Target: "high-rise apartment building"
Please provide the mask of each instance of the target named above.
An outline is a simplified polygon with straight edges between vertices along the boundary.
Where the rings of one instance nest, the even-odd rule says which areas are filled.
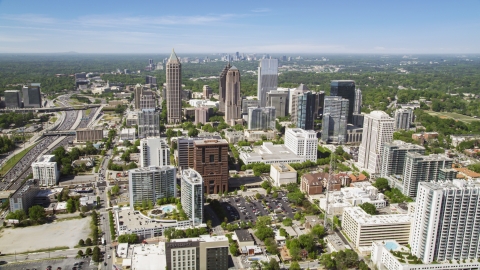
[[[226,92],[226,82],[227,74],[231,66],[229,62],[222,71],[219,78],[219,111],[224,112],[225,112]]]
[[[290,90],[289,101],[289,113],[291,114],[291,118],[295,123],[296,119],[296,115],[297,111],[296,106],[297,106],[296,101],[296,95],[299,95],[304,93],[310,91],[308,87],[306,85],[302,84],[300,84],[295,90],[291,91]]]
[[[362,93],[361,89],[355,89],[355,102],[354,107],[353,114],[361,114],[362,100]]]
[[[278,83],[278,59],[261,59],[259,65],[258,70],[258,74],[257,97],[260,102],[260,106],[263,107],[267,106],[267,93],[271,90],[276,90]]]
[[[407,108],[405,109],[397,109],[395,112],[395,126],[396,130],[408,130],[410,127],[412,120],[413,116],[413,112],[411,108]]]
[[[285,135],[285,146],[292,151],[295,155],[303,157],[307,160],[314,162],[316,162],[317,158],[317,154],[318,142],[315,131],[311,130],[305,130],[298,128],[287,128]]]
[[[5,100],[5,104],[6,108],[21,108],[21,100],[20,91],[18,90],[7,90],[4,92]]]
[[[145,167],[154,166],[161,167],[170,165],[170,149],[165,139],[158,137],[149,137],[147,138],[141,139],[140,144],[140,166]]]
[[[353,124],[353,116],[355,104],[356,91],[355,90],[355,82],[352,80],[335,80],[331,81],[331,88],[330,95],[333,96],[340,96],[344,98],[349,100],[349,107],[347,120],[348,124]]]
[[[181,123],[182,117],[182,107],[181,98],[182,93],[181,85],[182,87],[181,74],[181,64],[173,49],[171,55],[166,65],[166,94],[167,116],[167,122],[175,124]]]
[[[348,100],[341,97],[333,96],[326,96],[324,103],[324,111],[322,123],[322,134],[321,138],[324,143],[344,144],[346,142],[347,124],[347,120],[349,104]]]
[[[403,194],[410,197],[416,197],[418,188],[420,182],[430,182],[437,181],[441,169],[448,169],[452,168],[453,160],[443,155],[434,154],[426,156],[420,154],[415,152],[410,152],[406,154],[405,161],[405,168],[403,174]]]
[[[186,214],[193,222],[195,226],[199,225],[203,223],[204,201],[204,181],[201,174],[196,171],[192,169],[186,169],[181,172],[181,202],[183,209]]]
[[[211,96],[213,92],[210,86],[208,85],[204,85],[203,88],[203,98],[206,99],[210,99]]]
[[[139,84],[137,84],[134,88],[134,93],[135,105],[135,109],[140,109],[140,100],[143,93],[143,86]],[[162,109],[164,109],[163,107]]]
[[[381,169],[381,157],[384,145],[392,141],[393,140],[394,126],[394,119],[390,117],[384,111],[373,111],[369,114],[365,115],[362,136],[362,141],[359,149],[358,162],[358,166],[364,169],[372,175],[379,174]]]
[[[234,121],[241,118],[241,103],[240,88],[241,90],[240,83],[240,73],[238,69],[233,65],[228,71],[226,77],[226,86],[225,109],[225,120],[228,124],[232,124],[232,120]]]
[[[52,186],[57,184],[59,179],[60,173],[57,166],[57,162],[55,162],[55,155],[44,155],[39,157],[36,161],[31,164],[33,175],[33,179],[37,179],[40,186]]]
[[[478,183],[472,181],[458,180],[453,181],[435,182],[423,182],[419,184],[418,192],[416,196],[415,211],[413,216],[409,242],[412,254],[421,259],[423,263],[430,263],[434,261],[440,262],[450,260],[455,260],[459,263],[463,260],[477,260],[480,256],[480,231],[479,227],[480,217],[480,188]]]
[[[42,100],[41,96],[40,83],[30,83],[30,84],[23,86],[22,91],[24,106],[24,108],[38,108],[42,107]]]
[[[151,166],[149,167],[132,169],[128,171],[129,179],[129,187],[130,205],[132,208],[145,202],[146,203],[154,205],[158,199],[176,197],[177,192],[176,187],[176,168],[173,166],[165,166],[161,167]]]
[[[275,109],[275,116],[278,117],[284,117],[288,114],[289,98],[289,91],[270,90],[266,95],[266,107],[274,107]]]
[[[259,101],[255,99],[242,99],[242,112],[241,110],[242,115],[248,115],[248,108],[253,107],[259,107]]]
[[[228,179],[229,175],[228,166],[228,152],[229,146],[227,141],[223,139],[207,139],[203,140],[194,140],[194,151],[193,160],[194,162],[193,169],[202,175],[205,186],[203,191],[207,194],[216,194],[223,193],[228,191]]]
[[[196,107],[195,110],[195,120],[194,122],[196,126],[199,123],[206,124],[207,121],[208,123],[209,117],[209,108],[207,107]]]
[[[140,97],[140,110],[145,109],[155,109],[156,107],[156,101],[154,92],[150,90],[146,91],[143,91],[143,92]]]
[[[296,109],[295,114],[291,115],[296,118],[293,119],[297,127],[308,130],[314,130],[314,121],[317,115],[315,110],[316,106],[316,93],[309,91],[301,94],[294,95],[295,109]]]
[[[258,130],[275,129],[276,120],[275,115],[275,107],[250,107],[248,115],[248,130]]]
[[[422,146],[414,144],[404,142],[399,140],[396,140],[389,143],[386,143],[383,148],[382,157],[380,176],[385,177],[393,175],[403,175],[405,167],[405,162],[407,153],[413,152],[418,153],[422,155],[425,153],[425,148]]]
[[[138,136],[139,138],[154,137],[160,136],[160,111],[153,109],[144,109],[138,112]]]

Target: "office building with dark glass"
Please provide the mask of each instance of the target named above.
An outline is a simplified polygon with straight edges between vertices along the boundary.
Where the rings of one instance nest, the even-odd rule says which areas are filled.
[[[355,87],[355,81],[351,80],[335,80],[331,81],[331,88],[330,95],[333,96],[339,96],[345,99],[348,99],[349,103],[348,114],[347,120],[348,124],[353,124],[353,116],[355,104],[355,98],[356,94]]]

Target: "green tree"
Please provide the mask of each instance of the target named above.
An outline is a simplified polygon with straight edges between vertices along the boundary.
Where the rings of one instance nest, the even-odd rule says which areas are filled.
[[[5,219],[17,219],[20,223],[23,219],[24,220],[28,217],[23,209],[20,209],[13,212],[9,212],[6,217]]]
[[[87,246],[91,246],[92,244],[92,239],[91,238],[87,238],[85,241],[85,245]]]
[[[95,246],[92,253],[92,260],[95,262],[99,262],[100,260],[100,250],[98,246]]]
[[[375,215],[376,213],[376,209],[375,205],[374,205],[370,203],[366,202],[364,203],[359,205],[360,209],[361,208],[367,213],[371,215]]]
[[[335,256],[336,253],[334,252],[332,253],[323,254],[320,259],[320,263],[326,268],[330,270],[336,269],[336,265],[335,260],[333,260],[332,256]]]
[[[70,197],[67,201],[66,208],[69,213],[71,213],[75,212],[75,203],[73,199],[71,198]]]
[[[236,244],[237,243],[233,243],[229,245],[229,250],[232,256],[237,256],[238,254],[238,248]]]
[[[77,255],[77,257],[83,257],[84,255],[82,250],[78,250]]]
[[[278,254],[277,245],[274,239],[272,238],[266,238],[264,242],[265,245],[268,253],[273,254]]]
[[[119,185],[115,185],[111,188],[111,192],[113,195],[117,195],[119,193],[120,189]]]
[[[289,269],[292,270],[300,270],[302,269],[299,264],[299,263],[294,261],[294,262],[291,263]]]
[[[373,185],[379,190],[383,191],[388,190],[390,190],[389,184],[387,179],[385,178],[377,178]]]
[[[280,270],[280,266],[278,262],[274,259],[273,258],[268,262],[264,262],[262,261],[263,266],[262,270]]]
[[[84,240],[82,239],[80,239],[78,243],[79,246],[84,246],[85,244]]]
[[[87,248],[85,252],[85,254],[89,256],[92,255],[92,249],[91,248]]]
[[[288,218],[285,218],[282,222],[284,226],[292,226],[293,224],[293,223],[292,219]]]
[[[261,227],[257,227],[257,229],[255,232],[255,236],[257,236],[260,240],[264,241],[266,238],[273,237],[275,234],[272,228],[264,226],[259,226]]]

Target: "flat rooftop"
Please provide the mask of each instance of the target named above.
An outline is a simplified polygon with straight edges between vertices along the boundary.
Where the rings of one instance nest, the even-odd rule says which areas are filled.
[[[220,236],[200,235],[199,237],[191,238],[173,239],[171,239],[171,242],[194,242],[198,241],[203,242],[213,242],[224,241],[228,241],[228,238],[225,236],[224,235]]]
[[[131,269],[153,270],[162,269],[166,269],[166,263],[165,242],[159,242],[159,245],[146,245],[142,244],[133,246],[133,250],[131,260]]]
[[[249,147],[240,147],[239,151],[247,160],[251,160],[254,162],[262,162],[262,160],[278,160],[280,164],[281,160],[304,160],[304,158],[296,155],[289,149],[285,145],[281,144],[274,145],[273,143],[269,142],[265,142],[260,146],[254,146],[253,148]]]
[[[411,223],[410,216],[406,214],[384,215],[373,215],[367,214],[364,210],[359,207],[350,207],[344,209],[344,212],[348,212],[348,214],[354,218],[360,225],[367,225],[365,226],[372,225],[391,224],[406,223]]]
[[[236,235],[239,242],[241,242],[254,241],[254,240],[249,231],[245,229],[241,229],[243,230],[235,230],[235,235]]]
[[[204,139],[200,140],[195,140],[194,143],[195,146],[215,145],[228,145],[228,142],[224,139]]]

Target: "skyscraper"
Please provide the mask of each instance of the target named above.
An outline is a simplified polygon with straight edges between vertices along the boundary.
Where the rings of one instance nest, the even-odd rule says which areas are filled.
[[[224,112],[225,112],[225,108],[226,90],[226,78],[228,71],[231,67],[230,63],[229,62],[222,71],[219,78],[219,111]]]
[[[409,243],[411,247],[411,253],[419,258],[424,263],[430,263],[434,261],[439,261],[456,260],[459,265],[462,260],[477,260],[480,256],[480,232],[479,228],[480,214],[480,188],[478,183],[472,181],[458,180],[438,182],[423,182],[419,184],[414,214],[411,227]]]
[[[403,194],[410,197],[415,197],[417,194],[418,186],[420,182],[430,182],[437,181],[441,169],[448,169],[452,168],[453,160],[443,155],[438,155],[434,154],[426,156],[420,154],[415,152],[410,152],[406,154],[405,161],[403,176]]]
[[[381,169],[381,157],[384,145],[392,141],[394,130],[394,119],[390,117],[383,111],[373,111],[369,114],[365,115],[363,128],[362,141],[359,149],[358,162],[358,166],[364,169],[371,174],[379,174]]]
[[[141,97],[143,93],[143,86],[139,84],[137,84],[134,88],[134,93],[135,105],[135,109],[140,109],[140,103]],[[163,107],[162,109],[164,109]]]
[[[23,86],[22,91],[24,106],[24,108],[38,108],[42,107],[42,100],[41,96],[40,83],[30,83],[30,84]]]
[[[176,197],[176,168],[173,166],[166,166],[162,167],[150,166],[151,167],[133,169],[128,171],[129,179],[129,184],[130,206],[134,207],[143,203],[154,205],[158,199]]]
[[[400,130],[400,129],[404,130],[408,130],[410,127],[412,120],[413,113],[412,109],[409,108],[405,109],[401,108],[403,109],[397,109],[395,112],[395,126],[396,130]]]
[[[228,179],[229,175],[228,168],[228,151],[229,147],[227,141],[223,139],[207,139],[203,140],[194,140],[194,151],[193,160],[194,164],[193,168],[202,176],[205,185],[204,192],[208,194],[216,194],[223,193],[228,191]]]
[[[181,174],[181,201],[182,207],[185,213],[193,222],[194,226],[199,225],[203,223],[204,195],[204,183],[202,176],[196,171],[192,169],[184,169]]]
[[[208,123],[209,115],[209,108],[207,107],[199,107],[195,108],[195,119],[194,124],[196,125],[199,123],[206,124],[207,121]]]
[[[144,109],[138,112],[138,137],[140,138],[153,137],[160,136],[160,111],[153,109]]]
[[[292,113],[292,117],[294,117],[293,121],[295,122],[297,127],[307,130],[314,130],[314,121],[318,116],[318,103],[319,93],[308,91],[307,92],[296,94],[298,95],[293,95],[293,102],[295,102],[295,113]]]
[[[21,108],[21,102],[20,91],[18,90],[7,90],[4,92],[5,100],[5,104],[7,108]]]
[[[348,100],[341,97],[331,96],[326,96],[324,103],[324,111],[322,123],[322,134],[321,138],[323,142],[329,143],[340,144],[344,144],[346,139],[345,137],[347,132],[347,121],[349,102]]]
[[[158,166],[160,167],[170,165],[170,149],[167,144],[167,142],[159,137],[150,137],[140,140],[140,167]]]
[[[355,82],[351,80],[334,80],[332,81],[331,82],[331,90],[330,95],[333,96],[340,96],[344,98],[349,100],[349,107],[347,121],[349,124],[353,124],[353,116],[355,104],[355,98],[356,94],[355,87]]]
[[[157,78],[153,76],[148,76],[147,74],[146,79],[146,84],[158,85],[157,84]]]
[[[167,122],[176,124],[177,123],[181,123],[182,118],[181,87],[182,84],[181,79],[181,64],[173,49],[171,55],[166,65],[166,93],[167,115]]]
[[[204,85],[203,88],[203,99],[210,99],[210,95],[212,95],[212,90],[210,86],[208,85]]]
[[[140,97],[140,105],[139,109],[155,109],[156,107],[156,101],[154,92],[150,90],[146,90],[145,92],[144,90]]]
[[[275,107],[275,116],[278,117],[284,117],[288,114],[289,98],[289,91],[270,90],[267,94],[266,99],[267,99],[266,103],[266,107]]]
[[[275,129],[275,123],[276,125],[275,118],[275,111],[276,111],[275,107],[251,107],[249,108],[248,119],[248,129],[251,130],[258,130]]]
[[[226,77],[226,86],[225,109],[225,120],[228,124],[232,124],[232,120],[241,119],[241,100],[240,91],[241,87],[240,82],[240,73],[238,69],[233,65],[228,71]]]
[[[266,107],[266,99],[267,93],[271,90],[276,90],[278,82],[278,59],[262,59],[259,64],[258,71],[258,75],[257,96],[260,103],[260,107]]]
[[[407,153],[411,152],[415,152],[423,155],[425,152],[425,148],[422,146],[414,144],[404,142],[399,140],[396,140],[389,143],[385,143],[382,154],[381,171],[380,173],[381,177],[385,177],[393,175],[403,175],[405,167],[405,162]]]
[[[316,132],[312,130],[305,130],[298,128],[287,128],[285,135],[285,147],[292,151],[295,155],[303,157],[307,160],[314,162],[316,162],[317,158],[318,140],[316,136]]]
[[[362,100],[362,91],[359,89],[355,89],[355,102],[354,107],[353,114],[361,114]]]

